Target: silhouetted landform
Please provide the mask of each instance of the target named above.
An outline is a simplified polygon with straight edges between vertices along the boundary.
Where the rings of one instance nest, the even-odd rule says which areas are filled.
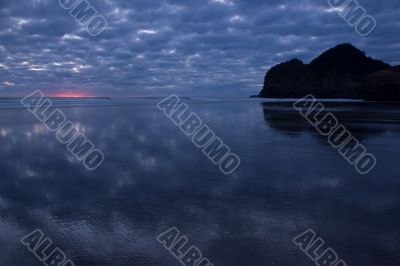
[[[350,44],[341,44],[325,52],[315,59],[309,64],[304,64],[300,59],[293,59],[287,62],[275,66],[270,69],[266,75],[263,89],[258,97],[267,98],[302,98],[308,94],[312,94],[318,98],[344,99],[342,98],[382,101],[400,101],[400,66],[393,67],[381,61],[368,57],[361,51]]]

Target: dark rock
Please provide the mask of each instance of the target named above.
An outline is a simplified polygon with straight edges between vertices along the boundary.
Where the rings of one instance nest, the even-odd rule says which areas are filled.
[[[321,98],[348,98],[387,101],[400,100],[400,67],[392,67],[384,62],[367,57],[364,52],[359,50],[350,44],[342,44],[325,52],[315,59],[309,64],[305,64],[297,58],[284,63],[276,65],[269,70],[265,78],[264,87],[259,96],[265,98],[301,98],[308,94],[312,94],[316,97]]]

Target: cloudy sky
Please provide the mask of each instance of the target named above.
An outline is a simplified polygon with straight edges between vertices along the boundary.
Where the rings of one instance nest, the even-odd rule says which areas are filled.
[[[265,73],[271,65],[296,57],[307,62],[321,52],[341,42],[351,42],[371,56],[395,64],[400,64],[400,0],[357,0],[377,21],[377,29],[367,37],[360,37],[325,0],[128,0],[88,0],[108,22],[104,32],[93,38],[68,12],[60,6],[58,0],[0,0],[0,96],[20,96],[39,88],[51,96],[67,95],[108,96],[159,96],[175,93],[191,96],[246,96],[259,93]]]

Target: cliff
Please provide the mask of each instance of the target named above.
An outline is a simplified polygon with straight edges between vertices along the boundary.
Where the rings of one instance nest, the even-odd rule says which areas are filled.
[[[318,98],[347,98],[386,101],[400,101],[400,70],[399,66],[393,67],[383,62],[366,56],[365,53],[359,50],[350,44],[341,44],[325,52],[307,64],[298,59],[293,59],[287,62],[279,64],[271,68],[266,75],[263,89],[258,97],[267,98],[301,98],[308,94],[312,94]]]

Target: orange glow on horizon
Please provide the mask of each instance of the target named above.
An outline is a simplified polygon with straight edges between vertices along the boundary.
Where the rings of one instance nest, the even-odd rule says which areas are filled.
[[[94,97],[94,96],[85,92],[69,91],[61,91],[63,92],[58,92],[52,95],[52,97],[67,98],[79,98],[90,97]]]

